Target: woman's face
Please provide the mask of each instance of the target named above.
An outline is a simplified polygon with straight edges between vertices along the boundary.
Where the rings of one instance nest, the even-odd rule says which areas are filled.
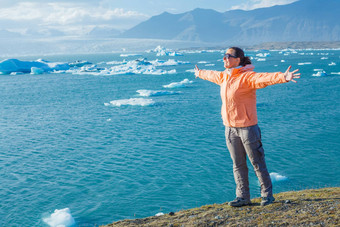
[[[232,49],[228,49],[223,59],[224,63],[224,67],[227,68],[233,68],[239,66],[240,62],[240,58],[236,57],[235,52],[236,51]]]

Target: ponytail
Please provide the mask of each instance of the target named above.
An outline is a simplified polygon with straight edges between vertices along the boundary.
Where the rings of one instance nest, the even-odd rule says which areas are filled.
[[[228,49],[233,49],[235,52],[236,57],[240,58],[240,65],[244,66],[252,63],[251,62],[251,61],[249,57],[244,55],[244,51],[241,48],[237,47],[232,47]]]

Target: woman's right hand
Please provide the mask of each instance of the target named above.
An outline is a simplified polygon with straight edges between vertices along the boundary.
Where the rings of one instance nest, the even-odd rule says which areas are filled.
[[[199,69],[197,65],[195,65],[195,78],[199,77]]]

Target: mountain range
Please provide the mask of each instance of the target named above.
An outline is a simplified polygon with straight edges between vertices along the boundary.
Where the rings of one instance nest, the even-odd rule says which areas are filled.
[[[260,8],[248,11],[240,10],[231,10],[223,13],[208,9],[197,9],[187,12],[179,14],[172,14],[167,12],[154,16],[119,35],[120,38],[140,38],[204,42],[209,43],[225,43],[254,44],[266,42],[308,41],[340,41],[340,13],[339,15],[340,4],[340,0],[301,0],[290,4],[276,6],[265,8]]]

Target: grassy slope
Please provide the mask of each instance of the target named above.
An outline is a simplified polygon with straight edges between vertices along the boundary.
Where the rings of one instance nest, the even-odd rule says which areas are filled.
[[[177,212],[173,215],[166,214],[159,217],[151,217],[140,219],[118,221],[106,226],[116,226],[120,227],[133,226],[186,226],[256,226],[276,226],[280,225],[301,226],[313,225],[320,226],[340,226],[340,187],[330,188],[297,191],[285,192],[273,195],[277,200],[272,204],[265,207],[259,206],[260,198],[252,199],[253,205],[237,208],[228,207],[227,203],[222,204],[206,205],[201,207]]]

